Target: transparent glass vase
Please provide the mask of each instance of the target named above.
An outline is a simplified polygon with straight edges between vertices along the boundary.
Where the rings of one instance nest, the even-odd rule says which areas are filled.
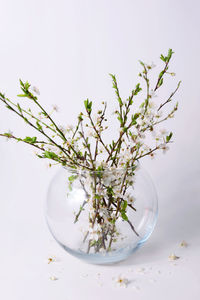
[[[107,264],[121,261],[127,258],[149,238],[155,226],[157,218],[157,194],[151,179],[146,171],[140,165],[135,169],[131,170],[128,177],[125,169],[107,169],[103,171],[94,172],[86,171],[79,171],[68,168],[61,168],[51,182],[48,191],[45,209],[46,218],[49,229],[56,241],[70,254],[89,263],[100,264]],[[128,186],[125,186],[127,177]]]

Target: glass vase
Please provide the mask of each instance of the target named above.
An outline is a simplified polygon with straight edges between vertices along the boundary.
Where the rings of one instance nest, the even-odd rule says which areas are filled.
[[[89,263],[100,264],[107,264],[121,261],[128,257],[148,239],[152,232],[156,223],[157,217],[157,195],[153,184],[147,172],[139,165],[128,169],[119,169],[113,168],[101,170],[94,172],[87,170],[82,171],[68,168],[61,168],[51,182],[48,191],[45,211],[47,223],[51,233],[57,242],[70,254]]]

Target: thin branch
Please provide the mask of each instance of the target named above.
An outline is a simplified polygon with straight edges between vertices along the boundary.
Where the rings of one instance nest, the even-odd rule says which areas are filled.
[[[172,98],[179,88],[181,83],[181,82],[180,80],[175,90],[173,91],[175,92],[172,92],[168,99],[163,103],[160,105],[157,111],[158,111],[165,105],[170,102],[171,102]]]
[[[38,141],[34,143],[31,143],[24,140],[20,138],[18,138],[11,134],[7,135],[3,134],[0,134],[0,136],[5,137],[8,139],[13,139],[18,141],[19,142],[23,142],[32,146],[42,151],[46,151],[45,150],[44,148],[37,145],[36,143],[40,143],[44,144],[44,142],[40,142]]]

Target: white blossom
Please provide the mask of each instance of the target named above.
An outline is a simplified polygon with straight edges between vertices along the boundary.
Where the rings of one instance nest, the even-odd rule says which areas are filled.
[[[153,152],[151,153],[150,154],[151,159],[154,159],[156,154]]]
[[[40,95],[40,93],[39,89],[35,86],[33,86],[32,89],[37,95]]]
[[[51,275],[50,280],[54,281],[58,280],[58,278],[54,276],[52,276]]]
[[[188,245],[188,243],[187,242],[183,240],[180,244],[181,247],[187,247]]]
[[[150,97],[153,98],[157,97],[156,92],[153,90],[151,90],[150,93]]]
[[[94,132],[91,128],[89,131],[88,129],[88,136],[93,137],[94,136]]]
[[[176,256],[173,252],[169,257],[169,261],[174,261],[179,259],[181,257]]]
[[[9,141],[10,138],[8,137],[11,136],[13,135],[13,132],[10,130],[8,130],[7,134],[6,141]]]
[[[129,283],[129,281],[126,277],[118,276],[120,277],[116,278],[116,284],[120,286],[121,287],[122,287],[126,288]]]
[[[150,66],[151,68],[151,69],[156,67],[156,66],[153,61]]]
[[[97,224],[94,224],[93,227],[91,223],[91,227],[90,225],[88,232],[89,230],[89,235],[91,240],[93,240],[97,241],[99,239],[99,235],[101,232],[101,225]]]
[[[97,124],[99,124],[101,120],[101,117],[97,114],[96,113],[93,117],[93,121]]]
[[[53,105],[53,110],[57,112],[59,111],[59,109],[57,105]]]
[[[169,148],[166,143],[164,143],[160,145],[159,148],[162,149],[164,154],[169,150]]]
[[[73,125],[68,124],[66,127],[67,132],[68,131],[72,131],[74,127],[73,126]]]

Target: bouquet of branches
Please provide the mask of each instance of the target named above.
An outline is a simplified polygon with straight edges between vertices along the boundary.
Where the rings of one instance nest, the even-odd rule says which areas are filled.
[[[38,136],[18,137],[10,131],[5,133],[1,133],[0,136],[28,144],[37,150],[36,154],[38,158],[51,160],[50,165],[59,164],[74,171],[68,178],[68,189],[72,189],[74,183],[78,180],[85,192],[86,197],[79,210],[75,213],[74,222],[78,222],[82,211],[88,207],[88,227],[84,235],[84,241],[88,241],[87,253],[93,248],[95,252],[111,250],[112,243],[116,241],[119,234],[116,224],[119,219],[124,221],[131,227],[133,234],[138,235],[133,225],[128,218],[128,210],[136,210],[134,206],[135,200],[129,191],[133,184],[133,176],[137,170],[139,160],[146,156],[154,157],[156,151],[167,151],[172,140],[172,133],[158,126],[173,117],[178,108],[178,103],[174,104],[170,111],[164,114],[163,110],[172,100],[180,85],[180,82],[164,101],[154,100],[158,91],[162,86],[166,75],[175,76],[174,72],[169,72],[169,63],[173,54],[170,48],[166,56],[161,54],[160,58],[164,64],[154,83],[150,83],[149,74],[154,66],[140,61],[142,69],[138,76],[145,85],[144,95],[142,92],[141,83],[137,83],[127,99],[122,100],[115,75],[110,74],[118,105],[113,114],[119,125],[117,130],[108,126],[106,113],[107,103],[102,101],[102,107],[94,112],[93,103],[88,98],[84,102],[84,111],[79,114],[76,126],[59,127],[53,119],[52,113],[48,113],[38,100],[39,90],[28,83],[20,80],[21,93],[17,96],[29,102],[38,108],[38,113],[33,112],[31,107],[27,109],[20,103],[13,102],[2,93],[0,93],[0,100],[7,108],[35,130]],[[114,137],[110,143],[105,143],[104,133],[110,129]],[[147,136],[152,139],[149,145],[146,140]],[[55,105],[54,110],[58,110]]]

